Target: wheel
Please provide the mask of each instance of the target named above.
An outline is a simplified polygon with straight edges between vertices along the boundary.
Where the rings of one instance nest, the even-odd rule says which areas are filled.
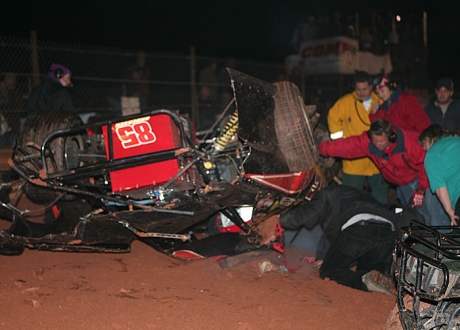
[[[9,237],[6,237],[0,234],[0,254],[5,255],[18,255],[22,254],[25,248],[24,244],[21,242],[17,240],[15,240]]]
[[[43,168],[43,163],[39,156],[42,143],[47,136],[54,131],[64,129],[76,127],[83,124],[79,116],[72,112],[66,111],[51,110],[32,113],[27,119],[18,140],[19,149],[16,155],[20,157],[34,155],[38,156],[22,163],[25,167],[38,174]],[[79,164],[79,159],[78,152],[84,148],[82,136],[77,135],[61,137],[52,140],[49,145],[50,152],[46,158],[46,165],[49,173],[77,167]],[[24,189],[26,195],[33,203],[45,204],[55,199],[60,194],[53,190],[27,183]]]
[[[399,330],[403,329],[402,326],[400,318],[399,308],[397,302],[394,307],[391,311],[389,316],[387,319],[386,323],[385,330]]]
[[[413,307],[414,299],[412,295],[406,294],[403,299],[405,309],[401,318],[400,314],[398,304],[396,303],[389,316],[386,322],[385,330],[408,330],[417,329],[415,319],[414,321]],[[426,302],[420,301],[419,309],[420,311],[420,315],[422,319],[422,323],[429,320],[433,314],[436,305],[432,305]],[[428,327],[425,329],[431,329],[435,327]],[[401,319],[403,319],[404,325],[401,323]],[[444,329],[443,327],[438,329]]]
[[[37,154],[40,150],[41,145],[45,138],[51,133],[58,130],[76,127],[83,124],[79,116],[73,112],[65,111],[52,110],[48,111],[42,111],[31,114],[27,119],[18,141],[24,156],[33,154]],[[67,137],[60,137],[53,140],[50,144],[50,148],[53,153],[53,157],[47,157],[47,166],[50,171],[58,171],[78,166],[78,151],[83,149],[83,142],[81,136],[71,136]],[[29,163],[28,167],[34,170],[41,170],[43,167],[40,160],[34,164]],[[51,160],[54,158],[55,163]]]

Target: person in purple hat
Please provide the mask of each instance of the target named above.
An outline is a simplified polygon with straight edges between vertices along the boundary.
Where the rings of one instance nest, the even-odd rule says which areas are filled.
[[[68,88],[72,86],[71,79],[71,73],[69,69],[63,65],[59,64],[53,63],[48,70],[48,76],[44,78],[38,86],[32,90],[28,98],[26,106],[26,112],[29,114],[36,111],[60,110],[75,111],[75,107],[70,94]]]
[[[454,90],[454,84],[451,78],[445,77],[438,80],[435,85],[435,90],[436,98],[425,107],[425,110],[429,117],[432,125],[437,124],[450,131],[460,133],[460,101],[453,98]]]

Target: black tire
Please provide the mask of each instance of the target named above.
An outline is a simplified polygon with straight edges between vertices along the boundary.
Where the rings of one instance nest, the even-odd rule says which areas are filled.
[[[19,144],[26,155],[36,153],[44,140],[49,134],[57,130],[70,128],[79,126],[83,124],[79,116],[73,112],[65,111],[53,110],[51,111],[44,111],[36,112],[30,115],[25,122],[24,127],[19,138]],[[73,136],[66,138],[62,137],[54,139],[50,144],[56,164],[57,169],[51,160],[51,157],[48,157],[47,164],[49,170],[62,170],[78,166],[77,151],[83,149],[83,142],[81,136]],[[39,170],[43,167],[40,164],[40,168],[34,168]]]
[[[21,242],[17,240],[12,239],[8,237],[0,237],[0,254],[5,255],[18,255],[22,254],[25,248],[24,244]]]
[[[414,300],[412,295],[406,294],[403,299],[405,309],[403,317],[404,319],[405,326],[404,328],[401,322],[401,316],[399,310],[398,304],[396,303],[389,316],[386,321],[385,330],[395,330],[416,329],[416,324],[413,317],[413,304]],[[432,314],[428,312],[430,308],[435,307],[426,302],[420,302],[420,313],[422,316],[428,314],[428,315]]]
[[[68,111],[51,110],[32,113],[27,119],[18,141],[19,148],[17,156],[26,156],[34,154],[39,154],[41,145],[45,138],[51,133],[58,130],[76,127],[83,124],[80,118],[77,114]],[[79,136],[60,137],[53,140],[50,144],[50,148],[53,156],[47,157],[46,162],[49,173],[77,167],[79,163],[78,155],[78,151],[83,149],[83,137]],[[32,202],[42,204],[48,203],[57,198],[59,193],[53,190],[27,183],[24,190],[26,195]],[[41,159],[36,158],[23,164],[36,173],[43,169],[43,165]]]
[[[397,302],[391,311],[389,316],[386,321],[385,330],[403,330],[400,318],[399,308]]]

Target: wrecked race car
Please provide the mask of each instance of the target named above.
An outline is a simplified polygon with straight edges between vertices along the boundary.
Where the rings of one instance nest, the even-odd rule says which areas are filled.
[[[24,248],[61,251],[128,252],[132,241],[137,239],[168,255],[183,259],[192,259],[241,253],[264,246],[275,247],[280,243],[280,228],[278,224],[278,215],[311,196],[326,184],[315,145],[314,128],[318,118],[314,106],[305,106],[296,86],[289,82],[268,83],[228,68],[234,94],[234,102],[227,107],[209,133],[202,137],[197,137],[192,123],[187,117],[170,110],[159,110],[97,123],[83,125],[79,117],[71,112],[53,111],[35,113],[27,119],[22,134],[14,146],[10,166],[20,178],[2,186],[3,200],[0,217],[13,221],[9,229],[0,231],[0,254],[21,254]],[[23,193],[32,202],[44,205],[46,215],[41,223],[28,220],[28,210],[20,210],[15,203],[7,201],[12,191]]]

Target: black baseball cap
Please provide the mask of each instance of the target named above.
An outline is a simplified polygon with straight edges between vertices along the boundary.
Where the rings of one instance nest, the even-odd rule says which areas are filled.
[[[436,82],[435,89],[439,90],[439,89],[443,87],[447,89],[448,90],[452,90],[454,89],[454,85],[452,79],[445,77],[443,78],[441,78]]]

